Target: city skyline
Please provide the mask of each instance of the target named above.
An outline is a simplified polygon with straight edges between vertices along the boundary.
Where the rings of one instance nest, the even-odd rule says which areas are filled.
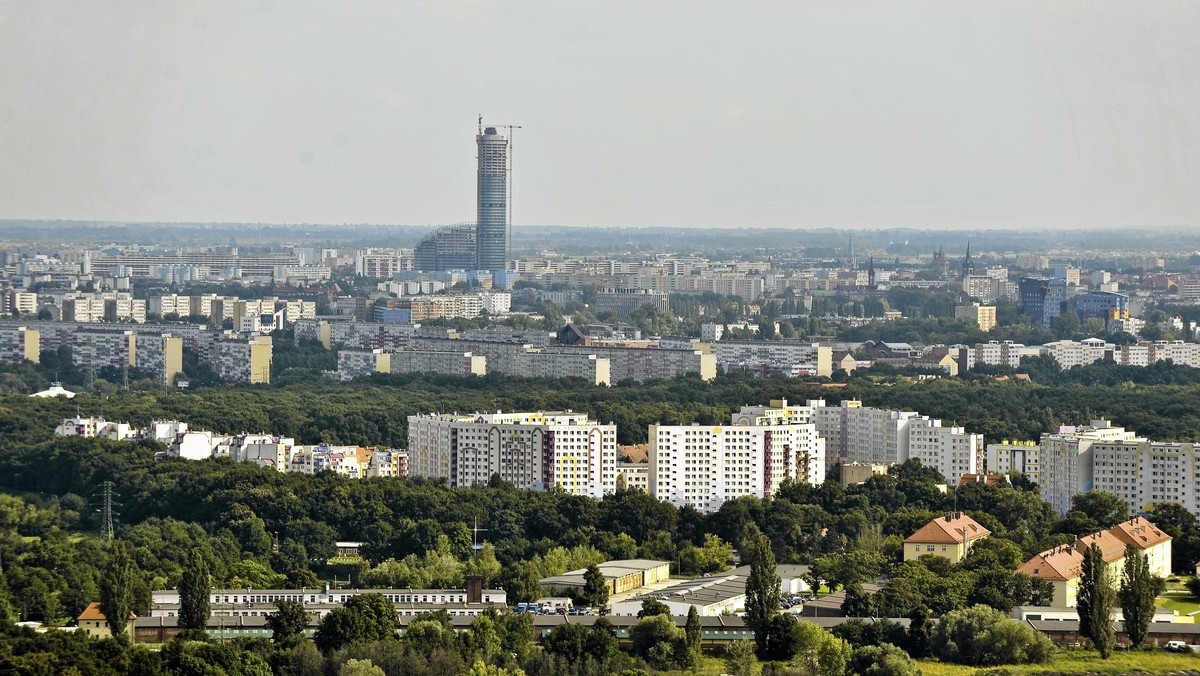
[[[725,227],[916,227],[1035,228],[1188,227],[1200,201],[1195,192],[1196,53],[1191,44],[1200,9],[1178,4],[1106,3],[1103,13],[1083,2],[897,6],[881,2],[851,6],[679,4],[567,6],[548,3],[418,3],[396,8],[264,4],[179,3],[152,8],[74,6],[66,21],[50,4],[0,3],[0,87],[9,101],[0,108],[0,201],[8,218],[140,221],[445,224],[470,220],[468,151],[459,142],[479,114],[523,125],[518,225]]]

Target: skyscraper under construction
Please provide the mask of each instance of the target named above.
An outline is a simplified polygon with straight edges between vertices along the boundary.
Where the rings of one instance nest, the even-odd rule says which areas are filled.
[[[508,228],[507,195],[509,140],[504,136],[498,134],[495,127],[485,127],[477,136],[478,158],[476,240],[476,270],[487,270],[497,273],[506,270],[508,255]]]

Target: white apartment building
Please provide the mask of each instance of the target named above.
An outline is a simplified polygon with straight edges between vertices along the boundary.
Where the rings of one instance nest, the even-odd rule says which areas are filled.
[[[755,416],[744,409],[729,426],[677,425],[651,425],[649,429],[649,494],[679,506],[690,506],[705,512],[716,511],[724,502],[744,496],[770,497],[783,481],[789,480],[816,485],[825,480],[825,444],[812,423],[785,423],[775,416]]]
[[[519,487],[539,490],[560,489],[568,493],[599,498],[616,490],[616,426],[589,420],[587,414],[566,411],[523,413],[432,414],[408,417],[408,464],[410,475],[445,478],[452,487],[486,484],[495,474]]]
[[[229,443],[231,437],[214,433],[209,431],[183,431],[170,442],[167,453],[168,456],[191,460],[200,460],[228,455]]]
[[[367,477],[376,477],[395,478],[408,476],[408,455],[406,451],[395,449],[377,450],[373,452],[367,471]]]
[[[108,421],[102,418],[91,418],[78,417],[74,418],[65,418],[55,430],[55,435],[67,437],[96,438],[118,441],[123,441],[135,438],[138,432],[127,423]]]
[[[492,316],[510,313],[512,297],[511,293],[503,291],[488,291],[478,294],[482,305],[482,309]]]
[[[610,359],[591,354],[560,352],[550,352],[529,348],[507,359],[499,359],[490,364],[491,371],[527,377],[555,378],[576,377],[596,385],[612,385]]]
[[[403,270],[402,254],[394,249],[366,249],[356,252],[355,259],[355,272],[357,276],[363,277],[389,279],[396,273]],[[408,261],[411,269],[411,254]]]
[[[988,473],[1008,474],[1014,472],[1023,474],[1032,481],[1040,484],[1040,447],[1037,441],[1014,441],[1004,440],[1004,441],[987,445],[985,465]]]
[[[769,341],[747,342],[722,341],[713,343],[708,347],[719,365],[728,370],[732,367],[761,367],[782,368],[800,375],[831,376],[833,371],[832,360],[832,349],[815,343],[807,343],[795,341]]]
[[[853,462],[874,465],[890,465],[917,457],[924,465],[936,468],[945,476],[948,484],[956,485],[962,473],[976,473],[983,444],[982,435],[969,433],[961,427],[943,426],[942,421],[910,411],[897,411],[863,406],[859,400],[844,400],[837,406],[827,406],[824,400],[810,400],[803,406],[788,406],[786,401],[773,401],[771,407],[742,409],[778,419],[813,423],[819,435],[824,439],[826,463]]]
[[[1108,491],[1124,499],[1129,505],[1131,514],[1142,512],[1159,503],[1177,503],[1194,513],[1200,512],[1200,446],[1190,443],[1154,442],[1143,439],[1113,441],[1101,441],[1092,443],[1093,489]]]
[[[1054,432],[1041,435],[1039,454],[1040,478],[1038,482],[1042,498],[1054,506],[1059,515],[1065,514],[1070,508],[1071,496],[1094,488],[1093,458],[1094,443],[1108,441],[1136,441],[1138,437],[1132,432],[1112,425],[1108,420],[1094,420],[1089,426],[1063,426]]]
[[[908,420],[908,459],[919,459],[924,466],[936,468],[946,477],[948,484],[957,485],[959,478],[966,473],[976,474],[980,451],[984,448],[982,434],[969,434],[961,427],[943,427],[941,421],[922,416]]]
[[[1041,347],[1042,354],[1054,358],[1063,369],[1090,364],[1103,359],[1107,352],[1111,351],[1112,345],[1100,339],[1091,338],[1076,342],[1077,341],[1064,340],[1046,344]]]
[[[974,368],[978,364],[983,364],[1016,368],[1020,366],[1021,359],[1026,356],[1032,356],[1040,354],[1038,347],[1027,347],[1023,344],[1007,341],[990,341],[972,346],[958,345],[950,347],[949,354],[958,361],[960,372]]]
[[[233,437],[230,442],[229,456],[237,462],[249,462],[274,469],[279,472],[286,472],[292,448],[296,445],[293,438],[281,437],[269,434],[244,434]]]

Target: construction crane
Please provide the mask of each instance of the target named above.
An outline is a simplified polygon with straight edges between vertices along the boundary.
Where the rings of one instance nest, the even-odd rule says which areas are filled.
[[[513,189],[513,163],[514,151],[513,130],[524,128],[520,125],[506,124],[500,124],[496,125],[490,125],[499,128],[503,128],[508,130],[508,141],[509,145],[508,150],[507,175],[506,179],[508,191],[507,202],[508,211],[507,218],[506,255],[506,260],[511,260],[511,253],[512,231],[513,223],[512,219]]]

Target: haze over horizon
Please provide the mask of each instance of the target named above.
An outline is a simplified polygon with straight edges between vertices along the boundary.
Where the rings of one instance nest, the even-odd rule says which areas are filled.
[[[461,1],[347,4],[296,2],[130,3],[0,2],[0,218],[207,222],[441,224],[474,219],[476,114],[491,124],[519,124],[514,149],[516,223],[614,227],[1051,228],[1190,227],[1200,207],[1196,120],[1200,119],[1200,52],[1194,48],[1200,5],[1182,2],[795,3],[633,2],[577,3]]]

